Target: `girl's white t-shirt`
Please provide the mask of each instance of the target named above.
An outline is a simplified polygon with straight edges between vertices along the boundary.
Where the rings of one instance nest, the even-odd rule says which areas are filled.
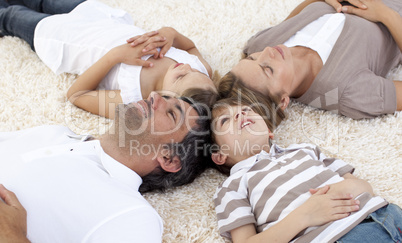
[[[39,57],[54,73],[58,74],[66,72],[80,75],[110,50],[115,47],[124,44],[128,38],[146,33],[146,31],[138,27],[134,26],[134,21],[128,13],[119,9],[115,9],[95,0],[89,0],[82,3],[69,13],[50,16],[40,21],[35,29],[34,42],[35,50]],[[97,89],[116,90],[121,90],[122,99],[124,103],[129,103],[144,99],[142,98],[140,86],[140,74],[142,67],[138,66],[122,64],[119,64],[114,66],[103,80],[102,80]],[[205,67],[197,56],[189,54],[185,51],[178,49],[172,47],[164,56],[181,63],[187,63],[193,68],[209,76]],[[150,56],[145,56],[141,58],[147,60]]]

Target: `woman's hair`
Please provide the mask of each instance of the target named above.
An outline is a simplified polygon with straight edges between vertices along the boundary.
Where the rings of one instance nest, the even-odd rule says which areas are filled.
[[[216,101],[218,97],[218,93],[215,91],[211,89],[191,88],[190,88],[186,90],[180,95],[183,97],[187,97],[195,101],[196,102],[204,104],[208,106],[208,107],[212,107],[212,106]]]

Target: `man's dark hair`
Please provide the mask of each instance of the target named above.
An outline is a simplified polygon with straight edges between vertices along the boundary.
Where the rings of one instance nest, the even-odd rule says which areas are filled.
[[[138,190],[142,193],[155,190],[159,190],[163,191],[169,188],[184,185],[190,183],[207,168],[212,166],[211,153],[210,155],[209,146],[211,143],[211,134],[210,130],[211,114],[210,108],[206,104],[193,102],[195,101],[186,97],[181,97],[182,100],[190,104],[197,112],[199,116],[194,127],[189,132],[181,142],[165,145],[171,152],[172,150],[171,157],[178,156],[181,163],[181,170],[175,173],[167,172],[160,168],[142,178],[143,182]]]

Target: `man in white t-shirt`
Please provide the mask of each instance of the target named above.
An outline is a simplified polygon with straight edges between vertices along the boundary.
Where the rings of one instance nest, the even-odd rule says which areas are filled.
[[[185,98],[180,99],[165,97],[153,92],[148,99],[127,105],[120,105],[116,110],[114,125],[107,133],[95,139],[90,136],[77,135],[67,128],[60,126],[44,126],[13,132],[0,133],[0,183],[18,196],[17,200],[10,199],[9,192],[1,185],[0,195],[4,202],[0,202],[0,235],[5,235],[4,226],[16,230],[12,235],[34,242],[161,242],[163,229],[162,220],[154,208],[139,193],[154,190],[160,190],[189,183],[207,167],[208,160],[203,152],[197,150],[202,143],[209,140],[209,121],[206,108],[193,103]],[[27,232],[24,236],[24,226],[15,228],[7,215],[22,212],[20,220],[24,218],[24,207],[27,213]],[[17,206],[18,200],[22,206]]]

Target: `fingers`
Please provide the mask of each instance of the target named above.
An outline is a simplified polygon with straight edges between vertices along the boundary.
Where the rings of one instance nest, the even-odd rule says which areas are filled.
[[[339,14],[340,12],[349,13],[344,11],[354,11],[349,9],[367,9],[367,6],[363,4],[364,3],[360,0],[325,0],[325,2],[332,6]],[[342,6],[341,2],[348,2],[354,6]]]
[[[326,3],[330,5],[339,13],[341,12],[341,10],[342,6],[340,2],[344,1],[342,0],[325,0]]]
[[[22,208],[22,206],[18,200],[15,194],[12,192],[8,190],[3,186],[5,185],[0,184],[0,196],[1,198],[7,205],[16,207],[18,208]]]
[[[159,37],[154,37],[147,41],[148,44],[145,44],[145,46],[143,50],[143,52],[147,52],[147,51],[161,47],[165,45],[166,43],[166,39],[167,38],[158,36]]]
[[[165,57],[164,56],[170,48],[170,46],[169,45],[165,45],[161,48],[159,57],[161,58]]]
[[[330,188],[329,185],[326,185],[326,186],[316,189],[310,189],[310,192],[311,194],[320,195],[326,194]],[[314,193],[311,192],[313,191]]]
[[[362,9],[367,9],[367,6],[364,4],[363,3],[361,0],[348,0],[349,3],[353,5],[354,6],[343,6],[346,7],[350,8],[349,7],[353,8],[357,9],[355,8]]]
[[[166,37],[160,36],[159,35],[151,37],[143,35],[137,38],[129,44],[132,46],[137,46],[144,43],[149,43],[146,45],[149,45],[155,43],[164,42],[166,39]]]
[[[142,35],[139,35],[128,39],[127,42],[127,43],[131,43],[132,46],[135,46],[141,44],[145,42],[151,37],[156,35],[160,32],[156,31],[150,31],[152,32],[148,32]]]

